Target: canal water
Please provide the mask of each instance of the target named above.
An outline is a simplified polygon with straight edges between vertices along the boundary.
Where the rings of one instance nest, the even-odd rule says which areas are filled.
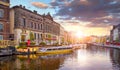
[[[18,56],[1,57],[0,58],[0,70],[120,70],[120,50],[116,49],[109,48],[105,48],[101,47],[91,46],[92,47],[88,47],[80,49],[79,49],[71,53],[66,54],[54,55],[49,55],[45,56],[37,55],[21,56],[20,55]]]

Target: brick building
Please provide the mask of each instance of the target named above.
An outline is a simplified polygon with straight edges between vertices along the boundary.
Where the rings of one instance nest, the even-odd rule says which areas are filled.
[[[38,14],[37,11],[33,11],[33,12],[29,10],[26,9],[25,6],[19,5],[21,6],[15,6],[12,8],[11,9],[10,13],[11,19],[10,17],[11,27],[11,33],[14,34],[14,37],[17,42],[17,43],[21,42],[21,36],[25,36],[25,41],[29,40],[30,38],[30,34],[31,32],[34,36],[36,44],[40,44],[38,43],[43,39],[41,39],[43,31],[43,19],[42,15]]]
[[[49,12],[47,15],[43,15],[44,20],[43,24],[44,23],[43,25],[44,27],[43,31],[45,36],[44,41],[49,44],[53,44],[57,43],[59,38],[60,32],[60,24],[56,23],[51,16]]]
[[[9,39],[10,29],[9,16],[9,4],[10,6],[9,0],[0,0],[0,40],[8,40]]]
[[[36,12],[38,11],[33,11],[33,12],[25,8],[26,7],[21,5],[19,6],[13,6],[15,7],[11,8],[10,15],[11,19],[10,17],[11,26],[10,24],[11,27],[10,32],[15,35],[15,37],[14,35],[16,42],[17,40],[17,43],[21,42],[21,36],[24,35],[25,37],[25,41],[29,40],[30,38],[30,33],[33,33],[35,38],[36,45],[37,45],[41,42],[43,41],[47,43],[48,44],[52,44],[57,42],[60,30],[60,24],[56,23],[53,19],[49,13],[46,15],[41,15]]]

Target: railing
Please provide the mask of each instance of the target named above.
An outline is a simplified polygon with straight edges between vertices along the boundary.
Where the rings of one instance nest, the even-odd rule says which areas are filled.
[[[15,46],[16,45],[16,41],[4,40],[0,40],[0,48],[6,48],[8,46]]]

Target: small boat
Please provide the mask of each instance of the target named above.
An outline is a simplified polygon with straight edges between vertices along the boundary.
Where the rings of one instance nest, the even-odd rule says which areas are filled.
[[[3,56],[12,55],[12,50],[4,48],[1,48],[0,51],[0,56]]]
[[[56,47],[51,47],[43,48],[39,48],[39,51],[38,49],[37,53],[42,54],[62,54],[72,52],[72,47],[70,46],[60,46]]]

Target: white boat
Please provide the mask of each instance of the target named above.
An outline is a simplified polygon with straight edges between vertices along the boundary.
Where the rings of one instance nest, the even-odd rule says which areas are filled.
[[[0,56],[3,56],[12,55],[12,50],[6,49],[0,49]]]
[[[39,48],[39,51],[38,49],[37,53],[42,54],[59,54],[72,52],[72,47],[70,46],[60,46],[56,47],[51,47],[43,48]]]

